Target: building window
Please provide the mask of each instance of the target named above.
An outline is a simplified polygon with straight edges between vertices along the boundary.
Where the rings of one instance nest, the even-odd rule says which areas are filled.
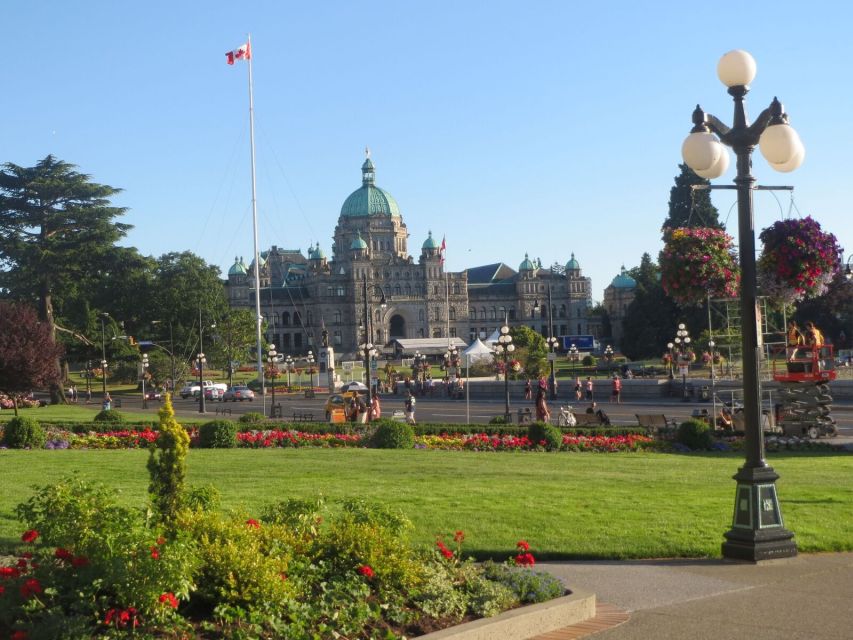
[[[436,306],[433,310],[433,320],[438,322],[441,318],[441,312],[440,307]]]
[[[486,307],[482,307],[480,313],[480,319],[485,320],[487,319]]]
[[[559,315],[560,318],[565,318],[566,316],[566,307],[564,304],[560,306]]]
[[[420,338],[424,338],[424,330],[423,328],[419,328],[418,331],[418,337]]]
[[[449,312],[449,320],[454,321],[456,320],[456,311],[454,307],[450,307]]]
[[[301,319],[300,315],[298,311],[294,311],[293,316],[293,323],[296,327],[301,325]]]
[[[341,332],[340,330],[336,330],[333,335],[333,339],[334,345],[339,346],[342,344],[342,339]]]
[[[508,314],[508,318],[511,322],[516,320],[516,313],[515,308],[510,308]]]
[[[489,319],[492,320],[496,320],[497,318],[497,311],[495,307],[493,307],[489,309]]]
[[[469,319],[474,320],[476,320],[477,315],[476,313],[476,309],[472,307],[470,308],[469,309]]]
[[[307,322],[308,326],[313,326],[313,316],[312,311],[309,310],[307,313]]]
[[[406,296],[410,296],[411,294],[411,286],[407,283],[404,290]]]
[[[394,288],[394,294],[397,296],[401,295],[401,288],[399,284],[397,284]]]
[[[337,296],[342,297],[346,296],[345,295],[345,289],[344,287],[339,285],[337,288]]]
[[[424,310],[422,309],[421,308],[418,312],[418,320],[421,322],[423,322],[425,318]]]
[[[293,335],[294,348],[299,350],[302,346],[302,335],[301,333],[297,333]]]
[[[455,327],[451,327],[450,330],[450,337],[455,337],[457,336],[456,329]]]
[[[281,348],[286,349],[290,348],[291,341],[291,337],[289,333],[285,333],[280,336],[280,344]]]
[[[335,311],[334,314],[334,323],[337,324],[341,324],[342,320],[342,315],[340,311]]]
[[[281,315],[281,322],[282,326],[289,326],[290,324],[290,316],[289,312],[283,312]]]
[[[458,283],[454,283],[453,288],[453,294],[455,295],[459,295],[460,293],[460,286]]]
[[[439,287],[436,285],[434,285],[434,289],[433,293],[434,295],[438,295],[439,293]]]

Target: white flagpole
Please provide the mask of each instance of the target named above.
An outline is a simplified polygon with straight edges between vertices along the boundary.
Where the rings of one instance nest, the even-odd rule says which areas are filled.
[[[254,127],[252,58],[253,58],[250,34],[247,39],[249,52],[248,63],[249,102],[250,136],[251,160],[252,192],[253,231],[254,241],[254,271],[255,289],[257,370],[262,389],[262,396],[265,406],[265,385],[261,344],[262,318],[260,308],[259,252],[257,205],[256,193]]]

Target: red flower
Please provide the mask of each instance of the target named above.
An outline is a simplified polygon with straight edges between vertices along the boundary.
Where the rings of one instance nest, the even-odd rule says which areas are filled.
[[[529,551],[530,547],[529,543],[524,540],[519,540],[521,541],[518,541],[516,546],[520,551],[525,552]]]
[[[465,535],[463,531],[459,530],[458,529],[455,533],[454,537],[454,541],[458,543],[462,543],[464,541]]]
[[[447,559],[453,558],[453,552],[449,549],[446,546],[441,539],[436,540],[436,545],[439,549],[442,555]]]
[[[375,575],[373,570],[370,566],[366,565],[362,565],[357,568],[359,574],[371,580]]]
[[[25,543],[31,543],[35,541],[39,536],[39,532],[33,529],[27,531],[22,535],[21,540]]]
[[[10,640],[28,640],[29,637],[27,632],[22,630],[18,630],[13,632],[10,636]]]
[[[529,553],[522,553],[524,554],[519,554],[515,557],[515,561],[516,565],[521,566],[533,566],[535,563],[535,559],[533,555]]]
[[[104,625],[110,625],[112,622],[117,612],[115,608],[111,608],[106,612],[104,620]]]
[[[56,548],[54,555],[57,559],[70,562],[73,558],[73,554],[67,550],[63,548]]]
[[[31,596],[37,594],[42,593],[43,589],[41,585],[36,578],[29,579],[20,587],[20,591],[22,598],[27,599]]]
[[[84,556],[75,556],[71,562],[73,567],[78,568],[87,566],[89,563],[88,559]]]
[[[160,554],[158,548],[155,546],[151,546],[150,549],[150,556],[151,558],[156,560],[160,558]]]
[[[246,521],[246,525],[250,527],[252,527],[258,529],[260,528],[260,522],[255,519],[251,518]]]
[[[159,598],[159,602],[166,604],[175,610],[178,606],[178,601],[174,594],[170,592],[160,594]]]
[[[12,579],[20,576],[20,572],[17,568],[13,567],[0,567],[0,578],[8,578]]]
[[[156,542],[157,545],[161,545],[165,544],[166,540],[165,538],[161,536],[160,538],[159,536]]]

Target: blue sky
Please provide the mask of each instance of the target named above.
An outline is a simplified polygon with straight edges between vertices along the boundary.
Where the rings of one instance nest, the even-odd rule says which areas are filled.
[[[759,185],[795,185],[793,207],[788,194],[756,193],[756,229],[789,215],[811,215],[853,252],[848,157],[853,144],[850,22],[853,11],[843,2],[716,3],[708,6],[686,2],[343,2],[78,2],[6,0],[0,30],[6,54],[0,124],[0,161],[30,166],[51,152],[96,180],[125,190],[115,202],[130,209],[123,221],[135,226],[124,242],[151,256],[190,249],[226,272],[235,255],[252,256],[247,66],[227,66],[224,53],[253,38],[260,245],[305,249],[317,240],[328,255],[341,204],[360,184],[365,145],[371,148],[377,184],[396,197],[410,233],[410,252],[417,256],[428,231],[447,238],[447,264],[452,271],[502,260],[516,268],[527,252],[547,265],[566,262],[574,251],[598,301],[621,265],[636,266],[645,250],[657,256],[670,191],[695,103],[729,123],[733,104],[715,74],[718,57],[735,47],[751,51],[759,67],[747,104],[753,117],[778,94],[806,147],[806,163],[795,173],[777,174],[756,151],[753,166]],[[720,190],[712,196],[731,234],[738,234],[733,192]],[[731,184],[735,162],[717,184]]]

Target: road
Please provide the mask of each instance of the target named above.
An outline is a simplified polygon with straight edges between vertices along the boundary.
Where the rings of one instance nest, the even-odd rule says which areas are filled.
[[[487,424],[492,417],[504,415],[504,401],[499,399],[471,401],[467,407],[465,400],[451,400],[444,397],[428,397],[418,397],[416,416],[420,423],[458,423]],[[598,405],[609,417],[614,425],[637,425],[636,414],[663,414],[672,419],[680,421],[690,417],[693,411],[699,409],[711,410],[712,406],[709,402],[682,402],[677,399],[661,398],[660,400],[614,403],[602,402]],[[310,413],[317,419],[323,421],[324,415],[325,393],[309,400],[300,395],[280,395],[276,395],[276,404],[281,404],[283,417],[286,421],[296,413]],[[236,418],[249,411],[262,412],[265,407],[260,399],[250,402],[222,403],[218,401],[206,401],[206,416],[214,418],[226,409],[226,416]],[[832,414],[837,421],[840,434],[833,442],[853,442],[853,404],[833,404]],[[177,416],[194,417],[199,416],[197,400],[176,398],[173,403]],[[382,395],[381,399],[383,414],[389,415],[396,409],[403,410],[403,395]],[[141,399],[137,397],[130,398],[125,395],[121,409],[137,411],[141,409]],[[514,417],[520,407],[534,409],[532,401],[512,399],[510,409]],[[576,413],[585,411],[588,403],[571,403]],[[155,413],[160,403],[156,401],[148,401],[148,412]],[[558,401],[549,404],[553,414],[562,402]],[[270,401],[268,397],[265,410],[269,413]]]

